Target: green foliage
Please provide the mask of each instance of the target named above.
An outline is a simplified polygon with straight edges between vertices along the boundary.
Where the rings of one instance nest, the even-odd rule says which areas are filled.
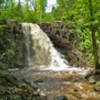
[[[78,49],[81,49],[84,53],[85,56],[85,53],[89,53],[92,54],[93,50],[92,38],[91,34],[92,36],[91,30],[91,26],[94,26],[96,37],[96,41],[98,45],[98,49],[99,48],[100,40],[100,13],[99,14],[100,10],[100,1],[98,0],[90,0],[92,1],[93,9],[93,16],[90,15],[90,8],[89,1],[87,0],[57,0],[58,6],[55,10],[54,8],[52,12],[53,13],[55,18],[57,18],[54,20],[66,20],[65,26],[69,26],[73,27],[73,29],[69,31],[73,34],[78,34],[80,38],[80,42],[79,46],[80,48]],[[91,55],[90,59],[93,59],[93,55]],[[92,22],[91,19],[94,19]]]
[[[100,87],[100,81],[97,81],[95,85],[93,87],[94,89],[98,87]]]
[[[0,25],[0,30],[1,30],[8,27],[8,25]]]
[[[31,0],[29,1],[26,0],[26,2],[23,6],[20,1],[19,3],[18,1],[18,3],[13,0],[6,0],[7,4],[8,5],[4,5],[4,6],[0,8],[0,14],[1,12],[0,19],[0,20],[7,19],[14,19],[19,21],[30,22],[34,22],[35,23],[40,21],[40,15],[42,20],[42,17],[45,13],[46,3],[47,5],[46,0],[37,0],[35,4],[37,5],[29,5],[29,2],[33,4],[34,2],[34,0],[32,2]],[[35,10],[31,9],[34,8],[31,6],[35,6],[37,8]],[[5,2],[1,2],[1,4],[5,4]],[[42,15],[41,13],[42,10]]]

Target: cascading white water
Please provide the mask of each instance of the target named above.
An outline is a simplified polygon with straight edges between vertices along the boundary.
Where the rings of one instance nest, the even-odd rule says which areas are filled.
[[[48,36],[43,32],[37,24],[27,23],[22,23],[22,30],[24,34],[25,42],[26,54],[25,52],[26,58],[25,56],[26,60],[25,61],[27,66],[30,66],[34,68],[38,68],[44,70],[62,71],[66,71],[70,72],[70,73],[74,71],[79,73],[81,74],[85,74],[90,70],[88,69],[86,70],[82,68],[78,68],[69,66],[67,61],[63,58],[65,57],[59,53],[54,47]]]

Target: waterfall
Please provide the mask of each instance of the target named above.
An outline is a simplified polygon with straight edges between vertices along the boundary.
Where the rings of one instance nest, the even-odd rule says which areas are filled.
[[[82,68],[78,68],[69,66],[67,60],[65,60],[63,55],[58,52],[54,47],[51,41],[47,35],[43,32],[37,24],[27,23],[22,23],[22,30],[24,35],[25,51],[25,62],[26,66],[27,66],[31,67],[30,66],[34,68],[40,68],[38,69],[48,70],[59,71],[63,70],[66,71],[64,70],[71,72],[75,71],[76,72],[81,72],[81,74],[83,70]],[[87,71],[83,71],[86,72],[89,70],[85,70]],[[83,73],[85,74],[87,73]]]

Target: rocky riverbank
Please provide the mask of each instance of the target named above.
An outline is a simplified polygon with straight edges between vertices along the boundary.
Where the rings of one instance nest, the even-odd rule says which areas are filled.
[[[29,71],[25,70],[23,71],[12,72],[8,72],[2,71],[0,74],[0,100],[100,100],[100,80],[96,81],[97,80],[93,81],[93,77],[91,80],[80,77],[77,73],[68,74],[67,72],[57,72],[47,71],[31,70]],[[91,81],[94,83],[92,83],[88,82]]]

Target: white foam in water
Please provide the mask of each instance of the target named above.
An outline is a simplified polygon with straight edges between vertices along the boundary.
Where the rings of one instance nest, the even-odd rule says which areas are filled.
[[[28,45],[26,45],[27,53],[26,51],[27,55],[27,62],[29,66],[31,61],[31,66],[32,64],[33,68],[39,68],[40,70],[44,70],[59,71],[66,71],[70,73],[75,72],[76,72],[81,75],[85,76],[89,72],[90,68],[86,69],[82,68],[79,68],[71,66],[68,65],[68,61],[64,59],[64,56],[57,51],[54,47],[48,36],[43,32],[37,24],[26,23],[22,23],[22,25],[23,33],[24,33],[26,40],[24,41],[28,43],[24,43]],[[49,61],[49,64],[47,65],[44,64],[43,61],[44,58],[47,58],[44,60]],[[40,63],[39,64],[41,65],[34,65],[35,60],[36,61],[38,62],[39,59]],[[30,42],[31,40],[33,44],[31,50],[30,49]],[[31,52],[34,52],[34,56],[32,59],[31,55]],[[31,35],[31,39],[30,41],[29,35]],[[36,49],[36,48],[40,48],[41,49]],[[47,55],[49,56],[44,56]],[[33,50],[35,51],[32,51]]]

